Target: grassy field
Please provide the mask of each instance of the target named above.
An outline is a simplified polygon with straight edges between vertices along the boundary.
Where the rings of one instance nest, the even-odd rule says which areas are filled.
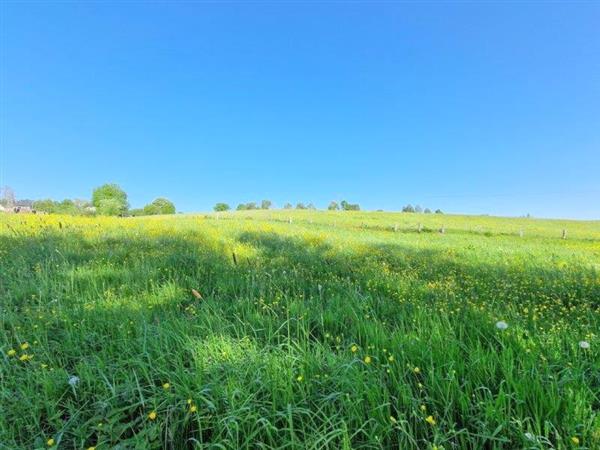
[[[0,448],[121,449],[464,449],[600,449],[600,222],[585,222],[411,214],[289,211],[256,211],[238,213],[146,218],[79,218],[55,216],[0,215]]]

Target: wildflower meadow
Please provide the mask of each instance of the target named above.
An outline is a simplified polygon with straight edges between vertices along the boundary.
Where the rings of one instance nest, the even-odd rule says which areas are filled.
[[[415,449],[438,450],[487,449],[600,449],[600,221],[566,221],[394,213],[290,211],[245,211],[210,214],[119,218],[0,214],[0,449]]]

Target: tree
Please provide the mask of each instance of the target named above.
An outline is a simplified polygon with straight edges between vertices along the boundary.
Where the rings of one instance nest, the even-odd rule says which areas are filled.
[[[10,208],[14,206],[15,204],[15,194],[13,190],[13,189],[8,186],[4,186],[2,190],[2,205],[7,207]]]
[[[332,201],[328,206],[328,210],[339,210],[340,207],[336,201]]]
[[[307,206],[307,209],[312,210],[316,210],[316,208],[314,204],[313,203],[309,203]]]
[[[214,211],[219,212],[227,211],[230,210],[230,206],[228,204],[224,203],[218,203],[213,207]]]
[[[443,214],[443,213],[441,209],[438,209],[434,212],[437,214]]]
[[[93,190],[92,201],[93,206],[97,208],[98,213],[105,215],[122,215],[126,213],[129,207],[127,200],[127,194],[116,184],[105,184]]]
[[[237,206],[236,210],[240,211],[242,210],[246,210],[247,208],[246,204],[242,203],[241,203]]]
[[[33,209],[37,211],[49,213],[53,213],[56,212],[56,205],[54,201],[50,199],[46,199],[44,200],[40,200],[34,201],[33,205]]]
[[[246,209],[251,210],[255,210],[259,208],[255,202],[249,202],[247,203],[246,204]]]
[[[271,205],[272,207],[272,202],[269,200],[262,200],[260,208],[263,209],[270,209]]]
[[[298,202],[300,203],[297,203],[296,208],[297,209],[306,209],[306,207],[302,202]]]
[[[144,213],[147,215],[156,215],[175,214],[176,210],[175,205],[169,200],[165,198],[156,198],[153,202],[149,204],[144,207]]]
[[[422,209],[420,205],[416,205],[415,208],[415,212],[417,213],[421,213],[422,211]]]
[[[412,205],[408,204],[402,208],[402,212],[413,213],[415,212],[415,208]]]
[[[357,204],[351,204],[344,200],[340,203],[341,205],[341,209],[345,211],[358,211],[360,210],[360,206]]]
[[[98,214],[102,215],[111,216],[115,216],[123,214],[126,210],[124,210],[122,202],[115,198],[107,198],[99,201],[99,206],[96,207]]]
[[[423,212],[426,214],[430,214],[432,212],[429,208],[425,208]]]
[[[292,209],[293,207],[289,202],[284,205],[284,209]]]

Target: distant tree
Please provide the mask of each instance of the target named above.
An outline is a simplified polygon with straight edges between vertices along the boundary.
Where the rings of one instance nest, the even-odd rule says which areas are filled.
[[[269,200],[262,200],[261,204],[260,209],[264,209],[264,210],[268,209],[272,206],[272,202]]]
[[[357,204],[353,204],[346,202],[348,201],[343,200],[340,204],[341,205],[341,209],[345,211],[358,211],[360,210],[360,206]]]
[[[296,209],[306,209],[306,206],[301,202],[296,204]]]
[[[104,215],[122,215],[127,212],[129,205],[127,201],[127,194],[116,184],[105,184],[93,190],[92,201],[93,206],[97,208],[97,213]]]
[[[143,208],[137,208],[133,209],[130,209],[129,211],[129,215],[133,217],[142,216],[146,215]]]
[[[415,212],[418,213],[422,213],[422,211],[423,211],[421,206],[420,205],[416,205],[415,208]]]
[[[242,210],[246,210],[247,208],[246,204],[245,203],[241,203],[237,206],[236,210],[240,211]]]
[[[21,200],[16,200],[14,204],[15,206],[26,207],[32,207],[33,203],[33,200],[29,199],[19,199]]]
[[[340,206],[339,205],[336,201],[332,201],[328,206],[328,210],[339,210]]]
[[[293,208],[292,204],[290,204],[289,202],[284,205],[284,209],[291,209]]]
[[[402,208],[402,212],[413,213],[415,212],[415,208],[412,205],[408,204]]]
[[[426,214],[430,214],[431,212],[432,211],[428,208],[425,208],[423,212]]]
[[[16,198],[15,199],[15,194],[12,188],[8,186],[4,186],[2,189],[2,205],[9,208],[15,206]]]
[[[443,213],[441,209],[438,209],[434,212],[437,214],[443,214]]]
[[[246,204],[246,209],[250,210],[254,210],[258,209],[258,207],[256,203],[254,202],[250,202]]]
[[[219,212],[227,211],[231,208],[230,207],[228,204],[224,203],[218,203],[213,207],[214,211]]]
[[[126,210],[123,206],[122,202],[115,198],[108,198],[98,201],[97,212],[99,215],[114,216],[125,214]]]
[[[313,203],[309,203],[307,206],[307,209],[312,210],[316,210],[316,208],[314,204]]]
[[[56,211],[56,202],[50,199],[47,199],[43,200],[37,200],[33,202],[33,208],[37,211],[49,213],[55,213]]]
[[[175,205],[169,200],[165,198],[157,198],[151,203],[147,205],[143,208],[145,215],[158,215],[175,214],[176,210]]]

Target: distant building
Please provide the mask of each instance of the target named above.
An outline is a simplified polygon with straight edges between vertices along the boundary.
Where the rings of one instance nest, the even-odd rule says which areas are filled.
[[[36,210],[29,206],[15,206],[12,208],[12,212],[15,213],[34,214],[36,213]]]

